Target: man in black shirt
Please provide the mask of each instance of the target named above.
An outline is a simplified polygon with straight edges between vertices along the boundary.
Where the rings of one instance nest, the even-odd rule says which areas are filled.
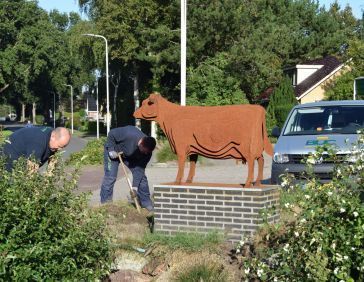
[[[145,169],[152,156],[152,152],[156,145],[155,139],[146,135],[134,126],[125,126],[110,130],[104,149],[104,170],[105,174],[103,180],[100,193],[101,199],[101,204],[112,200],[114,184],[116,180],[120,161],[119,162],[118,154],[122,154],[122,157],[125,164],[130,170],[133,176],[133,189],[135,189],[140,202],[141,206],[149,211],[153,211],[153,204],[150,198],[150,193],[147,178],[145,174]]]
[[[10,172],[12,170],[14,163],[18,158],[23,157],[28,159],[28,168],[33,171],[35,171],[46,162],[49,161],[51,156],[57,151],[67,146],[70,140],[71,136],[67,128],[59,127],[55,129],[44,127],[30,127],[28,128],[23,128],[16,131],[6,140],[3,148],[3,152],[6,158],[6,169]],[[34,158],[31,160],[28,158]]]

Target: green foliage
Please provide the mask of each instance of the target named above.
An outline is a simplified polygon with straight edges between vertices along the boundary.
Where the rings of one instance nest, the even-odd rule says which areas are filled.
[[[77,170],[69,174],[64,171],[63,166],[59,161],[51,177],[38,173],[29,173],[26,169],[26,160],[20,159],[12,172],[5,171],[1,159],[0,174],[0,254],[0,281],[7,281],[93,281],[101,278],[110,272],[112,251],[107,232],[105,232],[105,220],[102,214],[88,208],[88,198],[85,194],[75,195],[73,191],[77,185],[78,174]]]
[[[160,148],[158,149],[156,157],[158,162],[165,162],[170,161],[177,160],[177,155],[174,153],[173,153],[169,144],[168,141],[162,143]]]
[[[202,281],[209,282],[223,282],[227,281],[227,275],[226,271],[221,271],[223,270],[221,266],[222,265],[216,264],[211,265],[203,264],[197,264],[186,271],[177,275],[177,277],[175,277],[174,281],[179,282],[198,282]]]
[[[87,123],[86,121],[87,128],[86,126],[86,131],[89,133],[96,133],[97,131],[97,122],[95,121],[88,121]],[[105,133],[106,135],[106,127],[104,123],[103,122],[99,122],[99,133]]]
[[[72,153],[67,161],[67,165],[73,165],[77,164],[84,165],[90,165],[103,164],[104,144],[106,140],[105,136],[100,138],[101,139],[96,139],[89,141],[85,147],[85,148],[78,152]]]
[[[334,169],[332,182],[321,184],[312,173],[313,163],[327,153],[332,160],[337,160],[335,149],[328,147],[319,147],[316,152],[307,158],[308,182],[302,188],[302,183],[293,183],[289,175],[283,182],[282,186],[287,189],[285,198],[287,201],[281,205],[285,213],[291,214],[291,221],[286,224],[282,232],[275,232],[272,227],[263,239],[264,245],[269,246],[244,262],[244,279],[257,279],[264,281],[272,280],[283,281],[360,281],[364,280],[364,209],[363,200],[364,172],[363,168],[364,162],[362,157],[364,153],[364,135],[360,135],[350,154],[351,161],[347,163],[338,163]],[[238,246],[241,251],[246,245],[246,241]]]
[[[240,88],[240,84],[239,80],[229,75],[226,69],[228,63],[227,54],[219,54],[212,58],[208,58],[205,62],[201,63],[196,69],[190,68],[188,72],[189,75],[187,89],[188,92],[187,101],[189,105],[194,105],[215,106],[220,105],[243,104],[247,104],[248,102],[244,93]]]
[[[282,127],[289,113],[293,106],[297,105],[297,100],[295,96],[294,91],[290,79],[286,77],[273,92],[270,99],[267,110],[267,126],[269,133],[274,126]]]
[[[36,115],[35,121],[36,119],[36,124],[40,125],[44,124],[44,121],[45,119],[43,115]]]
[[[156,233],[146,234],[144,238],[145,245],[156,244],[164,245],[173,250],[180,249],[190,251],[196,251],[210,248],[212,249],[217,247],[217,245],[223,242],[223,237],[221,233],[215,232],[211,232],[207,234],[192,233],[188,233],[180,232],[173,236],[168,236],[164,234]]]
[[[13,132],[8,130],[0,130],[0,144],[2,144],[6,139],[6,138],[10,136]]]
[[[364,41],[360,40],[353,40],[349,42],[349,47],[346,58],[347,60],[346,67],[348,67],[344,69],[344,74],[332,81],[326,86],[325,99],[328,100],[352,100],[354,90],[353,88],[354,78],[363,76],[364,70]],[[364,99],[362,96],[358,96],[357,99]]]

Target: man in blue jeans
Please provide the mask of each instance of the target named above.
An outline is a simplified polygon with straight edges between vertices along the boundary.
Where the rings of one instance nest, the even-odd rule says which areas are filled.
[[[136,193],[140,202],[141,206],[149,211],[153,211],[153,204],[150,198],[150,193],[147,178],[145,174],[145,169],[152,156],[152,151],[155,149],[156,143],[155,139],[146,135],[134,126],[125,126],[110,130],[107,140],[104,147],[104,170],[105,174],[103,180],[100,193],[101,199],[101,203],[105,203],[112,200],[113,194],[113,189],[117,176],[119,164],[119,154],[121,154],[124,163],[130,170],[133,176],[133,189]]]

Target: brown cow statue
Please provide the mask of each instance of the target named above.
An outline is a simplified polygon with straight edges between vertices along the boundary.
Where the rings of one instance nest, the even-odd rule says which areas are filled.
[[[205,107],[201,106],[181,106],[170,102],[165,99],[158,93],[154,92],[146,99],[142,102],[142,106],[134,112],[134,117],[158,122],[168,139],[173,152],[177,154],[178,160],[178,172],[175,183],[180,184],[183,176],[186,157],[189,156],[190,160],[190,170],[186,182],[192,182],[195,172],[196,162],[199,155],[215,159],[227,159],[234,158],[248,164],[248,176],[246,181],[244,187],[251,187],[254,175],[254,161],[257,160],[258,164],[258,174],[255,182],[255,186],[260,187],[263,174],[264,160],[262,155],[264,151],[271,156],[273,155],[273,149],[267,135],[265,120],[265,112],[264,108],[258,105],[234,105]]]

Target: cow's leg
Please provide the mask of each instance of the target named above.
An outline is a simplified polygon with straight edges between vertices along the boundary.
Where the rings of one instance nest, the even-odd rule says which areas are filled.
[[[181,153],[183,154],[177,152],[178,162],[178,172],[176,177],[175,184],[181,184],[182,178],[184,174],[184,169],[186,157],[186,155],[185,153]]]
[[[193,154],[189,156],[190,160],[190,167],[188,176],[186,182],[188,183],[192,183],[193,179],[193,178],[195,175],[196,161],[197,163],[198,156],[197,154]]]
[[[261,181],[263,177],[264,161],[263,155],[261,155],[261,156],[257,158],[258,166],[258,174],[256,179],[255,186],[260,187],[261,187]]]
[[[247,158],[246,159],[248,167],[248,175],[245,183],[244,188],[248,188],[252,186],[252,183],[254,175],[254,161],[255,159],[251,157]]]

